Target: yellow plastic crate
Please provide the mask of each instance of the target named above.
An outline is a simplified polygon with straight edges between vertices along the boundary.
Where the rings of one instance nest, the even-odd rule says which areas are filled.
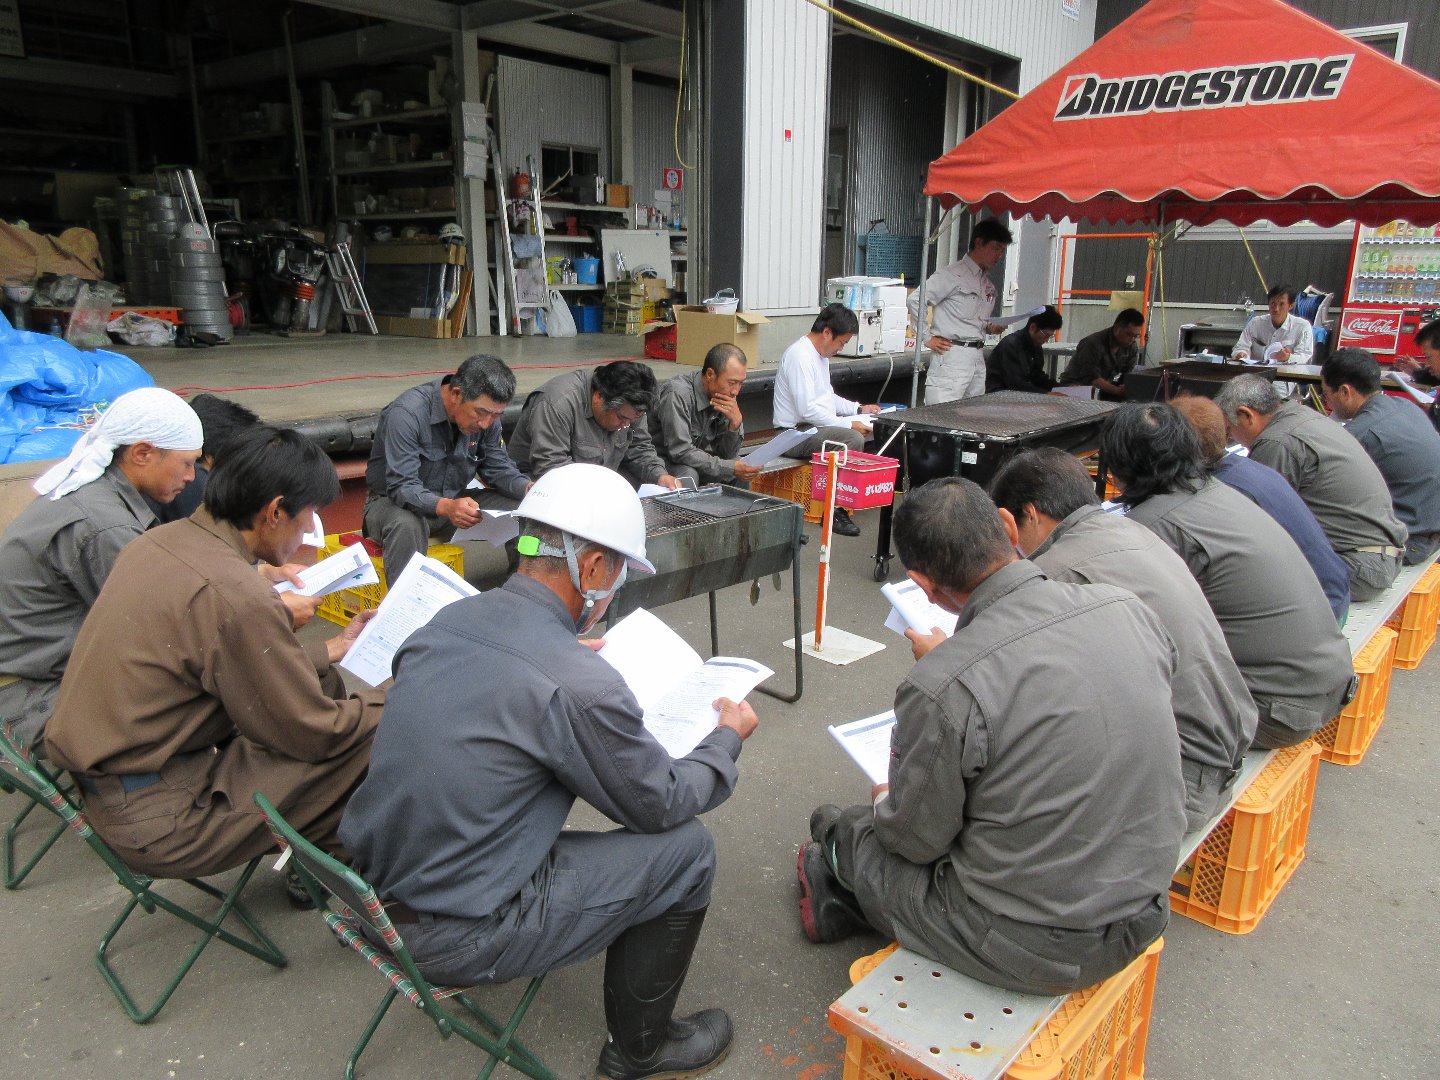
[[[376,584],[341,590],[324,597],[317,611],[319,616],[340,626],[346,625],[359,611],[377,608],[387,593],[383,557],[371,555],[379,579]],[[457,545],[431,542],[426,553],[464,577],[463,548]],[[317,561],[338,553],[347,545],[341,542],[341,534],[326,534],[324,544],[317,556]]]
[[[1321,748],[1313,741],[1280,750],[1172,880],[1169,893],[1172,911],[1226,933],[1243,935],[1253,930],[1304,858]]]
[[[811,463],[796,461],[793,466],[760,473],[751,479],[751,490],[757,493],[769,495],[805,506],[805,521],[817,524],[821,519],[824,501],[811,498]]]
[[[1144,1075],[1144,1059],[1159,961],[1164,941],[1159,939],[1126,968],[1101,984],[1071,994],[1006,1071],[1003,1080],[1141,1080]],[[854,1035],[847,1038],[843,1080],[931,1080],[933,1074],[894,1059],[884,1047]],[[855,961],[850,970],[851,981],[856,983],[897,947],[893,945]]]
[[[1359,679],[1359,687],[1354,698],[1341,714],[1318,731],[1314,738],[1321,748],[1321,755],[1324,760],[1341,765],[1355,765],[1361,761],[1385,717],[1391,683],[1394,658],[1399,635],[1387,626],[1378,629],[1372,639],[1354,658],[1354,667]]]
[[[1401,611],[1385,624],[1399,634],[1393,662],[1394,666],[1411,671],[1417,667],[1437,638],[1437,624],[1440,620],[1440,562],[1431,566],[1415,585]]]

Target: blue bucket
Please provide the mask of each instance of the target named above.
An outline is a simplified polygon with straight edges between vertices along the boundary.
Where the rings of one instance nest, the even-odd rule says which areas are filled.
[[[603,307],[597,304],[569,304],[570,310],[578,333],[600,333],[602,329],[602,323]]]
[[[575,259],[573,264],[575,269],[578,284],[596,284],[598,279],[599,265],[599,259],[591,257],[581,257]]]

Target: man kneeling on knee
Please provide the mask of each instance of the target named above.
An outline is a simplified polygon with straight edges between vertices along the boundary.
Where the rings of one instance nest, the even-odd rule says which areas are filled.
[[[909,634],[919,661],[896,694],[888,784],[876,785],[871,805],[817,808],[798,860],[801,924],[812,941],[832,941],[872,928],[973,978],[1025,993],[1060,994],[1095,984],[1121,970],[1161,934],[1169,918],[1167,892],[1185,822],[1179,743],[1170,701],[1176,650],[1157,617],[1135,595],[1114,586],[1061,584],[1018,556],[991,500],[969,480],[945,477],[908,494],[894,516],[896,547],[912,578],[935,604],[960,616],[954,636]],[[1128,659],[1124,672],[1096,679],[1094,643]]]

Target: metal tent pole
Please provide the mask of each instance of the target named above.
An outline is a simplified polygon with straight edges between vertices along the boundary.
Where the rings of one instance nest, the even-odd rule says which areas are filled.
[[[912,380],[910,407],[915,408],[918,404],[918,386],[921,364],[922,346],[925,339],[926,313],[926,284],[928,277],[928,271],[930,236],[934,206],[934,199],[927,196],[924,230],[922,235],[921,270],[917,293],[918,297],[915,344],[913,353]]]

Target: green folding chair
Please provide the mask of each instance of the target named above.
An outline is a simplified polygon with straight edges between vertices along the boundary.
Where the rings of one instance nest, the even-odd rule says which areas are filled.
[[[154,879],[131,871],[95,832],[77,803],[60,790],[44,770],[24,757],[8,738],[0,737],[0,769],[9,785],[52,813],[91,847],[132,897],[104,935],[96,951],[96,963],[104,979],[132,1021],[145,1024],[161,1011],[208,944],[216,938],[275,967],[286,967],[286,958],[239,902],[240,895],[261,860],[251,859],[226,893],[199,879],[185,879],[185,883],[220,903],[210,919],[153,890]],[[149,915],[161,910],[202,931],[178,968],[148,1007],[139,1007],[114,968],[108,953],[116,936],[137,907]],[[243,939],[222,926],[233,915],[254,940]]]
[[[20,830],[31,813],[38,805],[28,797],[21,808],[6,825],[3,835],[3,882],[5,889],[13,890],[19,887],[68,827],[63,820],[56,823],[30,855],[22,861],[17,853]],[[74,788],[52,773],[29,755],[25,755],[61,792],[72,793]],[[4,739],[8,745],[20,752],[18,746],[13,740],[9,721],[0,721],[0,739]],[[17,787],[7,778],[5,770],[0,769],[0,791],[7,793],[17,792]]]
[[[263,811],[280,847],[288,851],[303,882],[332,933],[366,961],[389,985],[345,1065],[345,1080],[355,1079],[358,1061],[392,1003],[401,995],[433,1022],[443,1040],[457,1034],[489,1055],[476,1080],[488,1080],[500,1062],[536,1080],[556,1080],[555,1076],[515,1035],[542,984],[543,975],[531,979],[508,1019],[502,1022],[479,1007],[465,992],[469,988],[432,986],[421,974],[372,886],[358,873],[316,847],[297,832],[261,793],[254,800]],[[383,950],[373,945],[363,933],[366,926],[387,945]],[[442,1009],[441,1002],[458,1001],[468,1015]],[[467,1021],[477,1022],[483,1032]]]

